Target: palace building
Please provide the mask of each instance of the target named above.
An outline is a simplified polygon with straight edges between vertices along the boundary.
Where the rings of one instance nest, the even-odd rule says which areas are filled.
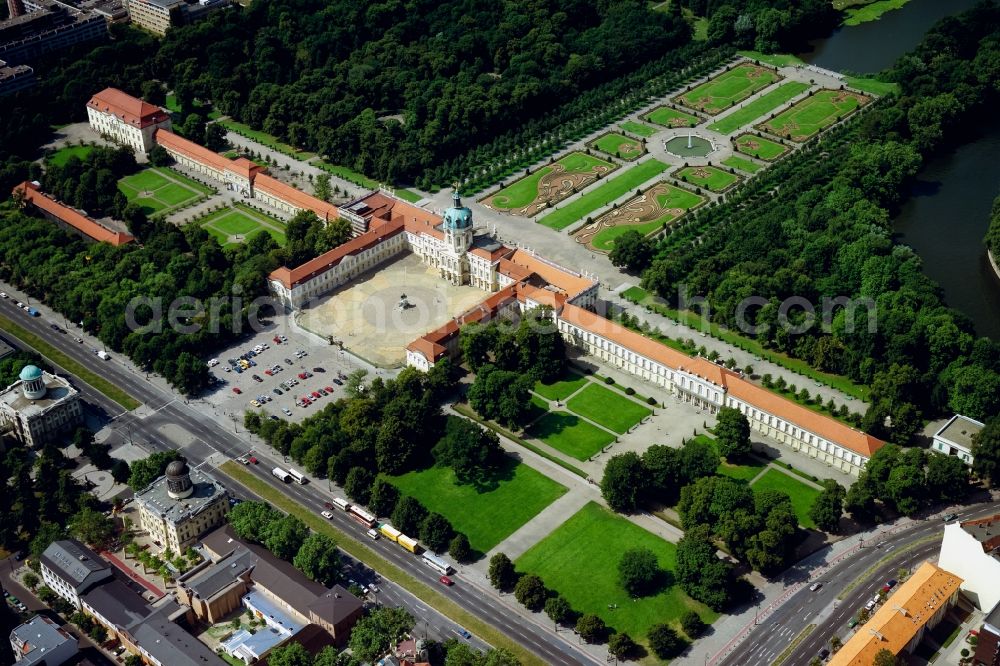
[[[140,513],[140,527],[163,549],[168,549],[174,553],[180,553],[193,544],[200,535],[218,526],[224,521],[229,508],[228,494],[225,488],[212,477],[197,469],[190,469],[182,458],[171,462],[167,467],[164,475],[136,494],[135,499]]]
[[[84,421],[79,392],[64,378],[44,372],[34,365],[27,365],[21,370],[18,381],[0,392],[0,428],[29,447],[33,447],[46,443],[70,432]]]
[[[135,241],[134,237],[128,233],[107,228],[95,220],[47,195],[40,190],[40,184],[36,181],[25,181],[14,188],[13,193],[16,198],[20,198],[21,204],[26,207],[31,207],[48,219],[90,241],[99,242],[106,242],[114,246],[119,246]]]
[[[90,127],[102,136],[116,143],[131,147],[135,152],[147,153],[153,146],[153,135],[159,129],[170,130],[171,122],[169,114],[161,108],[129,95],[115,88],[106,88],[92,97],[86,105]]]
[[[450,285],[469,285],[488,293],[482,302],[406,345],[406,364],[427,371],[445,357],[457,357],[460,326],[498,318],[517,318],[524,312],[545,305],[566,342],[605,363],[671,392],[678,399],[715,414],[723,406],[739,409],[758,432],[844,472],[857,475],[874,452],[885,442],[792,402],[705,358],[688,356],[596,314],[599,283],[594,277],[559,265],[525,248],[505,246],[489,234],[476,233],[472,211],[454,194],[452,206],[440,214],[402,200],[381,188],[339,208],[278,181],[248,159],[231,160],[160,128],[152,136],[183,166],[212,178],[244,196],[290,214],[307,209],[325,221],[341,218],[350,222],[355,238],[297,267],[280,267],[269,275],[269,286],[275,298],[292,312],[351,283],[365,273],[405,253],[412,253]]]

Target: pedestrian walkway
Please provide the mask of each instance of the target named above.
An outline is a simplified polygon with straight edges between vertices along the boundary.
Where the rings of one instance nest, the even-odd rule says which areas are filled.
[[[473,566],[481,566],[484,570],[488,569],[489,559],[498,552],[504,552],[511,560],[515,560],[537,543],[547,537],[565,521],[594,499],[591,493],[584,492],[582,488],[573,488],[548,506],[490,551]]]

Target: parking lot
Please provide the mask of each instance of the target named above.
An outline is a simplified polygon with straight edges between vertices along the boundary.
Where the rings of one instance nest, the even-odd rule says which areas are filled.
[[[267,414],[294,421],[302,420],[327,403],[346,396],[344,385],[348,375],[358,369],[352,358],[333,346],[318,344],[315,339],[286,325],[283,317],[279,317],[280,323],[256,334],[238,346],[222,352],[215,358],[204,360],[211,365],[210,372],[222,382],[204,396],[204,400],[233,421],[241,424],[245,410],[261,410]]]

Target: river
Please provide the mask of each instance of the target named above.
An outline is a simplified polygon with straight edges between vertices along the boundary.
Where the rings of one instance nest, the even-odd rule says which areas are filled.
[[[893,223],[900,242],[910,245],[923,260],[925,273],[942,287],[946,304],[967,315],[974,323],[977,333],[1000,340],[1000,279],[993,273],[982,241],[987,229],[992,201],[1000,192],[1000,178],[996,169],[996,157],[1000,152],[1000,122],[996,122],[953,150],[928,162],[920,173],[907,201]],[[945,16],[959,13],[975,5],[977,0],[912,0],[902,8],[889,12],[877,21],[840,28],[828,38],[814,42],[812,52],[798,55],[803,60],[832,70],[860,72],[877,72],[892,65],[898,57],[913,49],[932,25]]]

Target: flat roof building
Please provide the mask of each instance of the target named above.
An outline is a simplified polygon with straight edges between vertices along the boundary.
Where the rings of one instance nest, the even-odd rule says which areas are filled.
[[[0,97],[10,95],[22,90],[30,88],[35,85],[35,77],[33,68],[24,64],[10,66],[4,60],[0,60]]]
[[[67,48],[77,44],[107,38],[107,22],[103,17],[56,0],[25,0],[24,5],[25,13],[0,22],[0,58],[11,64],[25,64],[46,53]]]
[[[988,612],[1000,603],[1000,513],[981,519],[950,523],[945,526],[939,557],[939,565],[963,578],[962,590],[971,602],[984,612]]]
[[[973,461],[972,446],[973,437],[983,429],[984,423],[978,421],[965,416],[956,414],[950,419],[933,435],[931,449],[941,454],[956,456],[968,465],[972,465]]]
[[[169,464],[164,475],[135,495],[135,500],[140,512],[140,525],[160,547],[178,554],[193,544],[200,535],[220,525],[228,512],[229,506],[227,490],[215,478],[197,469],[190,469],[184,460],[176,460]]]
[[[885,648],[897,656],[904,652],[911,653],[921,641],[926,631],[937,625],[957,599],[962,579],[955,575],[929,562],[923,562],[906,581],[900,584],[864,626],[857,629],[855,633],[830,659],[829,666],[871,666],[877,653]]]
[[[159,35],[164,35],[170,27],[195,22],[203,18],[206,14],[229,5],[229,0],[200,0],[196,2],[187,2],[183,0],[126,0],[126,6],[129,16],[134,24]]]
[[[28,621],[14,628],[9,637],[16,663],[22,666],[58,666],[72,659],[78,652],[77,640],[71,636],[46,616],[36,615]]]

